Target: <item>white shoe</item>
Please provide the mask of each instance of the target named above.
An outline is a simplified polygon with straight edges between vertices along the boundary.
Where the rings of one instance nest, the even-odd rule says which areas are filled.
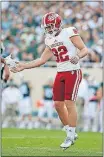
[[[70,137],[66,137],[65,141],[59,146],[64,149],[64,150],[68,148],[72,145],[74,144],[74,139],[73,141]]]
[[[73,142],[78,139],[78,134],[76,133],[75,132],[74,139],[73,141],[70,137],[66,137],[65,141],[59,146],[64,149],[64,150],[68,148],[75,143]]]

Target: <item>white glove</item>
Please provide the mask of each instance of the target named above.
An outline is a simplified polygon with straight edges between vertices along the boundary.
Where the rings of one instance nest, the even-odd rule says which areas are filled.
[[[16,67],[17,60],[16,62],[16,60],[11,58],[11,55],[9,55],[9,56],[5,58],[6,64],[11,68]]]

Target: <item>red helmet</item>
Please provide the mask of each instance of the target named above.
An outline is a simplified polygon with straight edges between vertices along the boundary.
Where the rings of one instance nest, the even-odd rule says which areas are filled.
[[[43,16],[42,23],[42,27],[44,28],[46,35],[47,33],[53,35],[54,35],[60,30],[61,26],[61,17],[57,14],[53,12],[50,12],[46,14]]]

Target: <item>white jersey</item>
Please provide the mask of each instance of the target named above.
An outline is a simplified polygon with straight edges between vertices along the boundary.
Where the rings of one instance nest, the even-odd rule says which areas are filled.
[[[70,37],[74,36],[79,35],[75,27],[68,27],[70,28],[66,28],[62,29],[62,30],[59,34],[59,35],[54,37],[50,35],[45,38],[45,45],[49,47],[52,51],[55,57],[56,57],[57,67],[57,71],[59,72],[66,71],[70,71],[80,69],[80,67],[79,63],[75,64],[72,64],[70,61],[70,59],[71,57],[76,55],[77,53],[77,49],[72,42],[71,43]]]

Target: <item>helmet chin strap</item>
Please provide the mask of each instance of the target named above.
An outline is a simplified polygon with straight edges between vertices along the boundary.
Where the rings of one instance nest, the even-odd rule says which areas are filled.
[[[62,28],[59,28],[56,34],[54,35],[56,36],[61,32]]]
[[[53,30],[52,36],[54,37],[57,33],[58,31],[56,29],[54,32]]]

